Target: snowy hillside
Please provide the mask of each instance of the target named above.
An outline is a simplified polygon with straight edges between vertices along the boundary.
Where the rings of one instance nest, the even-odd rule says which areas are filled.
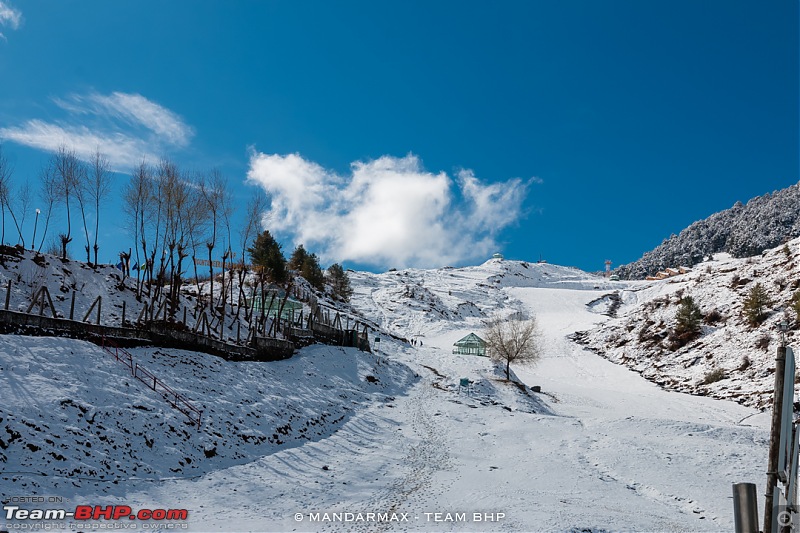
[[[27,311],[40,288],[46,286],[51,296],[57,318],[69,317],[73,293],[75,293],[74,319],[81,320],[97,297],[102,295],[103,301],[100,311],[100,323],[116,326],[121,326],[123,301],[127,307],[126,321],[134,321],[143,304],[135,299],[135,279],[129,278],[123,282],[122,272],[110,265],[91,267],[79,261],[65,260],[46,254],[38,254],[15,247],[3,246],[3,263],[0,267],[0,284],[4,303],[8,284],[12,284],[8,308],[13,311]],[[43,313],[51,317],[53,310],[46,306]],[[89,319],[96,322],[97,316],[94,312]],[[37,304],[32,311],[38,313],[40,308]]]
[[[532,263],[491,259],[482,265],[460,268],[446,267],[434,270],[409,269],[378,274],[359,272],[351,273],[354,288],[353,305],[365,315],[373,317],[381,327],[404,338],[420,338],[444,336],[443,346],[451,346],[454,341],[472,331],[481,331],[485,320],[494,313],[522,309],[520,302],[510,296],[504,289],[512,287],[545,287],[559,289],[613,290],[621,284],[591,275],[577,269],[544,263]]]
[[[157,295],[155,290],[143,290],[137,295],[137,278],[124,275],[119,269],[109,265],[90,266],[82,262],[34,252],[16,247],[4,246],[2,250],[4,259],[0,265],[0,300],[4,303],[7,296],[9,311],[42,314],[47,317],[66,318],[112,327],[130,327],[142,317],[144,309],[150,307],[149,319],[164,320],[166,316],[166,288]],[[214,298],[210,297],[211,283],[204,281],[195,282],[193,277],[184,281],[175,306],[173,321],[180,322],[185,321],[185,329],[192,329],[203,323],[202,316],[207,315],[209,328],[213,330],[214,338],[231,342],[248,339],[251,325],[255,328],[255,319],[249,321],[243,318],[245,306],[239,306],[239,279],[228,271],[225,277],[225,313],[221,315],[222,304],[221,289],[223,285],[220,269],[215,270]],[[242,280],[244,298],[251,297],[255,289],[254,277],[251,272]],[[309,291],[309,286],[301,277],[295,287],[299,291]],[[47,289],[44,307],[39,306],[42,298],[39,291],[43,287]],[[307,315],[308,305],[303,307]]]
[[[1,480],[24,492],[71,496],[88,490],[120,495],[155,479],[192,478],[286,448],[328,437],[362,405],[386,401],[416,379],[406,367],[355,350],[321,346],[309,347],[293,359],[269,364],[227,362],[213,355],[145,347],[131,350],[136,362],[149,370],[204,411],[200,431],[150,389],[131,377],[130,371],[92,343],[71,340],[7,335],[0,337],[0,369],[4,389],[0,412],[0,462],[7,464]]]
[[[576,332],[620,324],[624,318],[610,319],[620,294],[619,317],[673,284],[614,282],[556,265],[493,260],[475,267],[350,274],[354,291],[351,310],[383,328],[372,339],[376,354],[319,345],[303,348],[289,360],[267,363],[230,363],[210,355],[151,347],[131,350],[137,361],[205,410],[200,431],[97,346],[78,340],[0,335],[0,493],[4,498],[37,495],[67,497],[72,505],[128,505],[134,508],[188,509],[190,531],[714,531],[732,530],[731,482],[763,482],[769,414],[736,403],[667,391],[569,340]],[[512,367],[518,383],[508,382],[488,358],[452,354],[452,342],[472,331],[480,334],[485,317],[518,311],[533,315],[539,323],[542,358],[536,367]],[[336,520],[333,513],[362,513],[362,520]],[[368,514],[396,515],[398,521],[377,521]],[[459,385],[464,377],[472,383],[467,390]]]
[[[745,204],[738,202],[729,209],[721,211],[692,224],[677,235],[672,235],[656,248],[644,254],[642,258],[632,263],[620,266],[616,271],[624,278],[642,279],[666,268],[695,265],[715,253],[724,252],[740,258],[759,254],[766,249],[778,246],[786,240],[800,236],[800,183],[784,189],[753,198]]]
[[[769,407],[774,383],[774,362],[781,335],[778,325],[784,319],[791,328],[785,335],[790,346],[795,340],[799,321],[790,307],[790,301],[800,285],[800,240],[796,239],[783,246],[765,251],[762,255],[740,260],[720,253],[714,261],[701,262],[691,273],[653,282],[636,282],[617,292],[622,304],[616,313],[616,318],[577,337],[586,346],[612,361],[628,366],[649,379],[669,389],[727,399],[762,409]],[[701,336],[683,347],[673,348],[670,338],[680,300],[685,296],[691,296],[705,315]],[[766,290],[772,302],[767,320],[755,328],[748,324],[742,312],[744,299],[756,283],[760,283]]]

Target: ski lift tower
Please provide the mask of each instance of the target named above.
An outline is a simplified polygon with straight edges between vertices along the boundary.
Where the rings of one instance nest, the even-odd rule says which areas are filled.
[[[611,274],[611,269],[612,261],[610,260],[606,260],[605,263],[605,277],[609,277]]]

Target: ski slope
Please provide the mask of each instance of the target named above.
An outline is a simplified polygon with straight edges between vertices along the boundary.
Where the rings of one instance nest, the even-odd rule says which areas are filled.
[[[568,268],[492,260],[481,266],[463,269],[415,270],[378,274],[353,273],[353,307],[398,337],[422,341],[418,347],[383,334],[376,356],[335,348],[309,347],[287,362],[267,363],[268,369],[238,367],[242,377],[230,378],[238,365],[200,360],[204,368],[216,364],[217,372],[203,371],[203,381],[194,385],[206,403],[214,402],[214,390],[227,407],[218,409],[210,427],[234,441],[220,447],[222,458],[201,459],[191,474],[162,474],[112,485],[100,483],[51,487],[39,478],[37,488],[20,489],[22,480],[0,476],[1,494],[62,494],[79,504],[122,504],[137,508],[187,508],[191,531],[729,531],[733,528],[731,484],[739,481],[764,482],[769,415],[735,403],[665,391],[632,372],[574,344],[566,336],[608,319],[587,306],[610,289],[608,282]],[[511,367],[522,382],[543,387],[540,395],[508,383],[487,358],[451,354],[453,342],[471,331],[480,332],[481,320],[495,311],[526,310],[539,320],[542,359],[535,367]],[[324,421],[313,438],[293,438],[280,445],[236,445],[237,431],[268,434],[282,419],[268,407],[279,402],[285,412],[298,412],[296,425],[326,409],[339,410],[335,423]],[[182,390],[193,391],[185,362],[196,356],[161,350],[184,362],[158,367],[167,381],[181,377]],[[206,427],[196,439],[172,441],[169,446],[203,449],[213,436]],[[225,420],[224,411],[236,416],[244,398],[260,403],[234,425]],[[159,464],[142,444],[130,443],[139,459]],[[140,390],[138,400],[158,415],[159,403]],[[18,354],[35,340],[9,336]],[[233,382],[258,379],[260,395]],[[395,521],[369,521],[369,513],[385,513]],[[472,391],[458,390],[460,377],[474,381]],[[0,373],[0,388],[7,390],[9,372]],[[339,398],[340,388],[347,388],[347,398]],[[162,356],[147,360],[155,366]]]

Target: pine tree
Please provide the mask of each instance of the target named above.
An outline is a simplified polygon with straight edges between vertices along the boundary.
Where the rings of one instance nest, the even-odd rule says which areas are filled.
[[[751,326],[756,326],[765,320],[767,316],[767,309],[772,303],[765,289],[760,283],[756,283],[754,287],[749,292],[744,301],[744,306],[743,311],[748,321]]]
[[[303,244],[299,244],[294,250],[288,264],[288,268],[300,272],[307,259],[309,254],[305,249]]]
[[[701,310],[690,296],[686,296],[682,300],[679,308],[675,316],[676,321],[675,332],[676,336],[695,335],[701,331],[701,322],[703,318]]]
[[[328,280],[330,285],[331,285],[334,296],[346,302],[349,301],[353,291],[352,290],[349,277],[341,265],[337,263],[335,263],[328,268]]]
[[[285,283],[288,279],[288,272],[286,266],[286,261],[281,250],[281,246],[273,237],[268,230],[266,230],[258,235],[252,247],[247,250],[250,255],[252,263],[256,267],[264,269],[270,281],[279,284]]]
[[[322,290],[324,286],[324,275],[318,261],[316,254],[307,255],[300,270],[302,276],[315,288],[319,290]]]
[[[324,286],[324,275],[319,263],[318,257],[314,253],[309,254],[302,243],[295,248],[288,263],[288,268],[295,271],[305,279],[313,287],[321,291]]]

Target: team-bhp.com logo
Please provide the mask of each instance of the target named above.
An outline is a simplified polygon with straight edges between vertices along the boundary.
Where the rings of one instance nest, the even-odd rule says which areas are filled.
[[[10,505],[3,506],[6,520],[61,520],[72,519],[78,521],[98,520],[102,519],[109,520],[172,521],[182,521],[188,519],[188,509],[142,509],[135,512],[130,506],[98,506],[82,505],[76,506],[74,510],[58,509],[23,509],[18,506]]]

